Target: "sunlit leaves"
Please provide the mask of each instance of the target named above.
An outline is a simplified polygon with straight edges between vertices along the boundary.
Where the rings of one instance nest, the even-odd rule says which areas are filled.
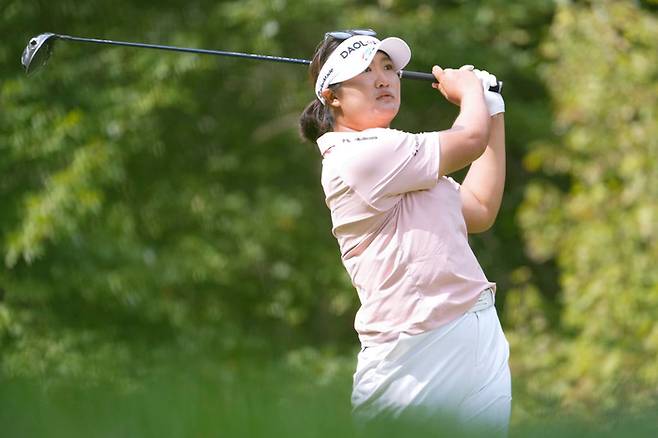
[[[631,2],[600,1],[585,5],[563,3],[558,7],[550,38],[543,51],[554,60],[542,71],[556,106],[556,130],[561,139],[551,145],[543,145],[528,155],[526,163],[530,169],[542,169],[546,174],[566,177],[567,184],[536,183],[528,185],[520,217],[530,253],[537,260],[556,259],[560,267],[563,330],[574,337],[562,353],[563,366],[551,371],[566,386],[556,395],[563,405],[593,411],[620,408],[624,402],[647,403],[658,395],[658,381],[652,372],[656,350],[650,339],[655,330],[658,290],[655,262],[658,258],[657,232],[658,196],[658,127],[655,116],[658,105],[658,90],[655,79],[658,72],[658,20]]]
[[[102,168],[111,166],[108,163],[110,157],[101,145],[91,145],[77,150],[70,166],[50,176],[45,183],[45,189],[41,194],[28,196],[26,200],[25,217],[19,230],[9,235],[5,264],[10,268],[21,258],[29,263],[42,254],[45,241],[56,238],[58,234],[76,232],[77,222],[90,213],[99,212],[102,200],[102,194],[94,183],[94,179],[103,173]]]

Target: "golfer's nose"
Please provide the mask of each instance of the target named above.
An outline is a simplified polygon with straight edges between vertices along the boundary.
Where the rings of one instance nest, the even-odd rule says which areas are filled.
[[[390,86],[390,82],[387,78],[385,72],[386,71],[378,70],[377,75],[375,79],[375,87],[378,88],[384,88]]]

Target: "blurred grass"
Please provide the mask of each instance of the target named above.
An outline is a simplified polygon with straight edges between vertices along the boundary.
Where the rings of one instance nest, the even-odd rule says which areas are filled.
[[[213,367],[209,362],[190,359],[186,366],[180,366],[184,361],[176,360],[178,365],[132,384],[88,384],[82,381],[42,381],[34,379],[2,379],[0,395],[0,420],[2,437],[236,437],[349,437],[464,436],[442,426],[429,428],[409,421],[385,421],[370,425],[367,429],[357,427],[351,416],[349,399],[351,382],[348,375],[341,374],[331,382],[322,382],[284,362],[251,361],[227,368],[217,362]],[[658,435],[658,414],[647,413],[633,417],[610,417],[602,421],[587,421],[566,417],[564,412],[555,412],[551,418],[514,425],[510,437],[653,437]]]

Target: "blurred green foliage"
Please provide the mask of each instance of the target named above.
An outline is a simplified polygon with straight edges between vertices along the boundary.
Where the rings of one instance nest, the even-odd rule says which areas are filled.
[[[524,234],[527,254],[536,261],[555,259],[559,272],[560,293],[555,301],[543,304],[538,299],[518,296],[515,300],[557,307],[558,324],[533,329],[540,342],[533,345],[525,341],[523,332],[515,333],[519,355],[536,357],[522,372],[535,381],[530,390],[558,400],[560,405],[586,412],[598,409],[636,408],[654,403],[658,392],[658,242],[658,42],[658,19],[629,2],[604,2],[585,5],[562,4],[557,8],[549,36],[541,48],[550,62],[541,70],[555,109],[553,124],[559,138],[540,145],[527,154],[524,164],[544,177],[530,180],[518,217]],[[535,295],[535,290],[524,290],[525,295]],[[529,327],[519,317],[519,327]],[[508,306],[507,312],[515,312],[514,306]]]
[[[214,374],[242,367],[244,363],[276,363],[321,386],[349,382],[357,343],[352,324],[358,300],[342,267],[319,182],[320,162],[316,146],[300,143],[295,119],[314,94],[302,66],[65,42],[57,43],[53,57],[43,71],[27,78],[20,69],[19,56],[31,36],[48,31],[82,36],[309,58],[326,30],[371,26],[382,35],[400,35],[415,53],[408,69],[428,71],[432,65],[457,66],[468,63],[490,70],[504,81],[507,106],[508,176],[504,205],[494,229],[471,240],[487,275],[499,284],[498,305],[512,348],[516,422],[543,417],[560,408],[592,418],[622,409],[639,410],[652,406],[658,395],[658,247],[655,240],[658,232],[658,33],[655,1],[456,1],[444,2],[316,0],[145,2],[97,0],[84,3],[4,0],[0,15],[4,39],[0,43],[0,229],[3,267],[0,273],[0,379],[34,378],[46,387],[73,378],[92,384],[110,382],[129,388],[171,363],[203,362]],[[414,132],[448,128],[457,111],[423,83],[404,82],[403,105],[394,127]]]

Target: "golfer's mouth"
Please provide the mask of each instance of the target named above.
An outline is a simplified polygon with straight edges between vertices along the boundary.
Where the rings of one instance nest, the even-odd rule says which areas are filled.
[[[377,94],[376,100],[390,100],[395,99],[394,95],[390,93],[382,93],[378,95]]]

